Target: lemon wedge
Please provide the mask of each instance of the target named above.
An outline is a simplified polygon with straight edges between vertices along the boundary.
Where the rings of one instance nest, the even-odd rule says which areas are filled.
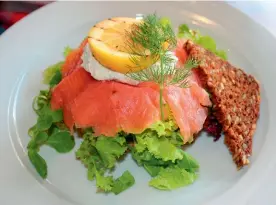
[[[101,64],[105,67],[111,70],[122,73],[126,73],[135,72],[139,71],[148,67],[153,63],[150,57],[146,59],[139,56],[136,56],[142,66],[137,67],[131,60],[130,57],[131,55],[126,47],[126,41],[129,40],[129,36],[126,36],[126,31],[131,31],[134,24],[141,22],[142,21],[134,18],[120,17],[116,17],[99,22],[95,26],[90,29],[88,36],[88,40],[91,51],[95,59]]]

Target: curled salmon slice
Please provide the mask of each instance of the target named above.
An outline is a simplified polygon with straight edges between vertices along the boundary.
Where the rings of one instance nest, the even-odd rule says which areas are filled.
[[[64,63],[62,67],[62,77],[64,78],[72,73],[73,73],[73,71],[81,66],[82,62],[81,56],[82,56],[84,48],[88,41],[87,38],[85,38],[78,48],[75,49],[70,52],[66,58]]]

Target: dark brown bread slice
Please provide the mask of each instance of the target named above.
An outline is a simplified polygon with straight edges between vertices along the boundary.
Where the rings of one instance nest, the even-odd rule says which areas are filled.
[[[191,41],[187,41],[184,47],[190,57],[201,61],[200,65],[197,69],[197,71],[204,87],[210,92],[212,101],[214,105],[215,116],[222,125],[225,136],[225,143],[228,147],[238,168],[240,168],[250,163],[248,159],[252,152],[252,139],[255,131],[260,109],[260,88],[258,83],[252,75],[247,75],[243,70],[236,68],[226,61],[216,56],[209,51],[195,44]]]

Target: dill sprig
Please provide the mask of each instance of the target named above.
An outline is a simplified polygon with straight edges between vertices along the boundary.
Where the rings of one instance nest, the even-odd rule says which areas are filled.
[[[189,77],[191,73],[191,69],[196,67],[200,64],[199,63],[197,60],[191,59],[187,59],[187,60],[184,65],[180,68],[176,68],[172,69],[173,72],[171,76],[166,76],[166,78],[170,78],[167,82],[168,85],[177,85],[182,88],[184,88],[188,87],[188,77]]]
[[[129,77],[140,82],[151,81],[156,83],[159,85],[160,93],[160,105],[161,119],[164,120],[163,103],[163,90],[166,85],[176,85],[180,87],[187,87],[188,83],[188,77],[192,68],[197,66],[198,64],[195,60],[189,59],[182,68],[176,68],[176,63],[177,59],[175,57],[170,51],[175,48],[177,43],[176,36],[169,22],[168,21],[164,21],[155,14],[152,14],[145,17],[141,22],[134,24],[131,30],[126,32],[127,37],[126,46],[130,54],[130,59],[134,65],[134,67],[129,67],[130,71],[134,69],[141,68],[139,72],[130,72],[126,74]],[[150,62],[150,66],[146,69],[142,69],[145,61]]]

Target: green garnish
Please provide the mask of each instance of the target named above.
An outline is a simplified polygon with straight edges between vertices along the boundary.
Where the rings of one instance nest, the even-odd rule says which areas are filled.
[[[152,165],[146,164],[142,165],[144,166],[145,170],[149,173],[151,177],[154,177],[158,175],[162,168],[161,166]]]
[[[178,37],[180,38],[184,38],[192,40],[195,43],[212,52],[218,56],[225,60],[227,60],[227,53],[223,50],[218,50],[216,44],[215,40],[212,37],[208,36],[202,36],[199,31],[195,31],[190,29],[187,24],[183,24],[178,27]]]
[[[28,133],[31,138],[29,142],[27,147],[28,151],[28,155],[31,162],[40,176],[44,179],[47,177],[47,165],[44,159],[39,155],[39,151],[41,146],[47,145],[55,149],[57,152],[62,153],[70,152],[73,148],[75,144],[74,138],[70,133],[66,127],[63,122],[63,114],[62,110],[57,110],[55,111],[50,108],[50,100],[51,98],[50,89],[59,83],[62,79],[61,74],[61,69],[63,62],[60,62],[56,64],[49,67],[44,71],[43,75],[44,79],[43,82],[49,85],[49,89],[40,91],[38,96],[35,97],[33,101],[33,109],[37,115],[37,120],[36,124],[31,127],[28,131]],[[66,52],[69,52],[68,48]]]
[[[45,179],[47,176],[47,165],[44,159],[38,153],[41,146],[48,145],[53,148],[60,153],[65,153],[70,152],[73,148],[75,144],[74,139],[67,129],[64,129],[65,125],[62,127],[63,121],[63,115],[61,110],[54,111],[50,109],[50,96],[47,91],[43,90],[45,91],[40,91],[40,95],[35,98],[33,105],[36,112],[38,116],[37,123],[30,128],[28,132],[31,138],[30,142],[29,142],[27,147],[28,151],[28,155],[32,163],[41,177]]]
[[[135,183],[135,179],[134,178],[129,171],[125,171],[120,177],[115,180],[113,185],[112,192],[117,195],[118,194],[122,192],[130,187]]]
[[[162,161],[170,161],[175,162],[175,160],[180,159],[183,157],[180,149],[173,144],[172,143],[167,137],[163,136],[159,136],[156,132],[152,132],[152,130],[147,130],[149,131],[146,131],[141,134],[136,135],[136,140],[137,142],[135,147],[138,153],[145,151],[143,150],[148,150],[154,157],[158,159],[162,159]]]
[[[171,121],[160,121],[156,123],[142,133],[135,135],[131,134],[134,140],[134,146],[128,145],[126,139],[130,136],[124,133],[119,133],[114,137],[99,136],[99,137],[94,136],[93,131],[89,129],[84,130],[83,141],[80,147],[76,152],[76,156],[87,168],[87,176],[90,181],[96,180],[96,185],[99,190],[108,193],[113,192],[114,194],[118,194],[130,187],[135,183],[135,180],[129,171],[125,171],[119,178],[115,179],[111,174],[115,167],[117,162],[125,153],[128,147],[131,151],[132,156],[139,166],[143,166],[148,173],[153,177],[150,181],[149,185],[161,190],[172,190],[189,184],[196,180],[199,166],[195,159],[181,149],[183,141],[176,125]]]
[[[96,186],[102,191],[106,192],[110,192],[112,189],[114,182],[114,180],[112,176],[104,176],[100,174],[96,171],[95,170],[96,174]]]
[[[119,158],[123,156],[126,151],[128,147],[126,141],[126,135],[120,133],[114,137],[108,137],[104,136],[96,137],[92,134],[94,133],[90,130],[86,130],[83,136],[84,139],[80,147],[76,152],[76,156],[87,168],[87,176],[90,181],[96,179],[96,184],[98,188],[102,191],[107,192],[112,192],[118,194],[123,191],[132,186],[135,181],[132,175],[126,170],[120,178],[114,179],[112,175],[105,176],[105,174],[112,171],[115,167],[116,162]]]
[[[64,50],[63,55],[65,59],[73,49],[71,47],[67,46],[64,48]]]
[[[46,142],[47,144],[48,145],[56,150],[57,152],[62,153],[66,153],[70,151],[74,148],[75,144],[75,142],[73,136],[67,131],[60,131],[51,135]]]
[[[177,166],[172,166],[170,167],[169,167],[162,169],[161,170],[156,177],[152,179],[149,183],[149,185],[161,190],[172,190],[181,187],[186,186],[194,182],[197,176],[195,174],[187,172],[185,169],[182,169]]]
[[[39,132],[38,134],[34,135],[34,138],[33,136],[27,147],[28,149],[39,150],[39,147],[44,144],[47,140],[48,138],[48,134],[45,132]]]
[[[180,87],[187,87],[187,77],[189,76],[191,68],[195,67],[199,64],[195,60],[191,60],[187,63],[193,67],[186,67],[185,65],[181,68],[176,68],[174,64],[175,64],[175,60],[174,56],[169,53],[176,45],[177,40],[174,32],[171,26],[170,21],[166,18],[160,18],[153,14],[145,17],[141,23],[135,25],[131,31],[127,31],[126,34],[130,40],[126,42],[126,46],[131,54],[129,59],[134,63],[137,68],[142,67],[141,62],[141,58],[148,59],[150,55],[152,61],[152,65],[148,68],[135,73],[131,73],[125,74],[129,77],[135,80],[140,81],[149,81],[157,83],[159,85],[160,93],[160,107],[161,119],[164,120],[163,103],[163,90],[165,86],[170,85],[177,85]],[[160,64],[155,62],[160,61]]]
[[[46,69],[44,70],[43,75],[43,83],[48,84],[49,84],[58,71],[60,71],[64,62],[59,62],[55,64],[50,66]]]
[[[146,130],[142,133],[135,136],[136,141],[135,146],[130,148],[133,159],[137,162],[138,165],[143,166],[148,173],[154,178],[149,182],[149,185],[162,190],[170,190],[185,186],[190,184],[197,179],[197,173],[199,169],[199,165],[197,161],[187,153],[182,150],[180,146],[184,143],[177,127],[175,127],[172,121],[162,122],[157,123],[150,128]]]
[[[183,157],[181,161],[180,159],[177,164],[178,166],[178,167],[182,168],[191,173],[193,173],[197,171],[198,171],[199,167],[199,165],[195,159],[190,155],[189,155],[183,151],[182,152]]]
[[[114,167],[117,159],[124,154],[127,148],[125,138],[118,138],[124,142],[121,145],[116,138],[114,139],[110,139],[106,137],[98,137],[96,142],[95,144],[95,148],[96,148],[99,155],[108,169]]]
[[[47,165],[44,159],[40,156],[36,150],[30,149],[29,148],[28,153],[29,158],[39,175],[44,179],[47,177]]]
[[[55,75],[53,76],[49,83],[49,84],[51,88],[55,86],[56,85],[61,81],[62,77],[61,71],[57,70],[59,71],[56,71]]]
[[[38,117],[36,126],[39,131],[42,131],[47,130],[51,127],[53,120],[51,116],[52,115],[46,114],[48,115],[42,115]]]

